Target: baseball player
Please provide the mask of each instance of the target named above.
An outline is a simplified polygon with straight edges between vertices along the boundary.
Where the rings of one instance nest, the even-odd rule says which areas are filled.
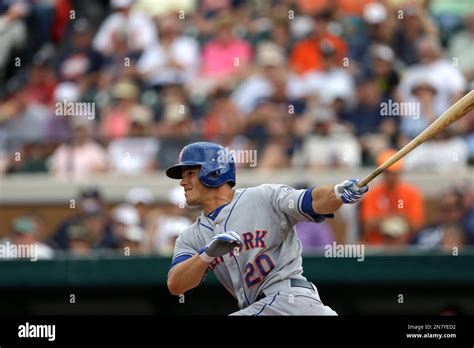
[[[166,170],[166,176],[175,179],[181,179],[180,184],[184,189],[187,205],[199,206],[203,209],[196,222],[182,232],[176,242],[167,283],[172,295],[181,295],[201,284],[207,272],[212,271],[225,288],[237,299],[240,310],[230,315],[338,315],[335,311],[322,303],[315,285],[307,280],[303,275],[301,251],[302,247],[293,227],[299,221],[323,222],[327,218],[332,218],[343,203],[351,204],[360,200],[369,187],[359,188],[355,179],[345,181],[333,187],[324,186],[298,190],[281,184],[265,184],[252,188],[233,189],[236,183],[235,164],[229,152],[218,143],[199,142],[186,145],[180,153],[179,162]]]

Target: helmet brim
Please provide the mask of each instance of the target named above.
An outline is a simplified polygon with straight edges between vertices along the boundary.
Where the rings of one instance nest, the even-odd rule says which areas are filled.
[[[166,169],[166,172],[165,172],[167,176],[173,179],[182,179],[182,174],[183,168],[188,167],[192,167],[201,166],[201,163],[183,161],[185,162],[183,162],[179,163],[170,167]]]

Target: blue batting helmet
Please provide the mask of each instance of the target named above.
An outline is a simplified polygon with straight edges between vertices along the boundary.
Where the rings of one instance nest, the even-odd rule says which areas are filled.
[[[166,171],[166,175],[172,179],[182,179],[182,167],[201,166],[198,176],[201,183],[206,186],[211,187],[218,187],[228,182],[232,187],[236,184],[235,164],[232,155],[222,146],[218,144],[209,142],[198,142],[187,145],[183,148],[179,156],[179,163],[170,167]]]

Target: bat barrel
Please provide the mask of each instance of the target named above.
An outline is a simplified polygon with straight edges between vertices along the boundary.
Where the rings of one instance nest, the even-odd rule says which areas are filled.
[[[474,90],[472,90],[453,105],[421,133],[391,157],[365,177],[358,183],[359,187],[365,186],[389,167],[402,158],[407,154],[424,142],[432,137],[465,115],[473,109],[474,109]]]

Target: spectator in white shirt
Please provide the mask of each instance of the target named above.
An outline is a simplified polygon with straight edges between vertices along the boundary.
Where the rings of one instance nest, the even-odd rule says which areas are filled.
[[[336,63],[336,58],[335,56],[336,50],[332,42],[323,40],[320,45],[320,49],[323,57],[323,69],[319,71],[315,71],[305,74],[304,79],[304,87],[306,91],[306,94],[317,94],[321,103],[326,104],[331,104],[337,99],[343,101],[346,106],[354,104],[354,97],[355,84],[353,79],[347,69],[341,68]]]
[[[132,51],[140,51],[155,44],[157,41],[156,29],[153,21],[148,15],[142,12],[131,10],[133,0],[111,0],[111,5],[114,10],[102,23],[93,41],[93,47],[98,51],[104,54],[110,54],[112,49],[111,40],[113,33],[119,31],[126,31],[129,44]]]
[[[420,40],[417,46],[418,64],[410,67],[402,74],[402,79],[399,86],[399,90],[402,102],[416,102],[411,91],[417,81],[424,79],[429,76],[437,91],[434,103],[434,112],[438,117],[460,98],[461,98],[466,87],[466,81],[460,69],[453,66],[452,62],[441,57],[441,49],[438,42],[430,38],[425,38]]]
[[[461,137],[450,134],[451,130],[449,129],[440,133],[432,140],[428,141],[408,154],[405,160],[405,167],[407,171],[415,170],[431,172],[450,172],[455,173],[467,169],[469,154],[469,149],[465,140]]]
[[[175,14],[164,16],[159,21],[160,42],[154,45],[147,47],[140,59],[138,60],[137,67],[144,80],[151,85],[162,85],[187,83],[193,80],[198,70],[200,55],[199,44],[194,38],[182,35],[181,22]]]

